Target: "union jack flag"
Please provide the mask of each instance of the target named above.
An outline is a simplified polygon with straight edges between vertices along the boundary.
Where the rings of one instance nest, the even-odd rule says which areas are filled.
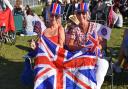
[[[85,44],[86,54],[94,55],[100,57],[101,55],[101,50],[100,46],[101,46],[99,42],[98,36],[94,30],[91,34],[89,33],[87,37],[86,43]]]
[[[37,49],[37,54],[36,56],[34,69],[35,75],[34,85],[34,89],[95,89],[96,87],[96,83],[95,70],[96,58],[98,57],[91,55],[86,55],[84,51],[80,50],[81,51],[71,52],[70,52],[62,48],[61,48],[57,45],[52,42],[44,36],[42,36]]]

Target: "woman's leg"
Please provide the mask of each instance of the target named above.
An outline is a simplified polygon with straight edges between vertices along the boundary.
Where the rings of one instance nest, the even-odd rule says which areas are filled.
[[[122,45],[121,44],[119,55],[117,64],[120,66],[121,66],[122,61],[123,63],[124,55],[124,49]]]
[[[105,59],[98,59],[97,64],[96,75],[97,85],[96,89],[101,89],[101,87],[104,81],[104,78],[106,75],[109,65],[108,61]]]

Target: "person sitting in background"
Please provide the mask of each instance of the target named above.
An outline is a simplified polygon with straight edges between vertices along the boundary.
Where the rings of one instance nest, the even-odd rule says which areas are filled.
[[[118,73],[119,72],[121,72],[122,61],[123,63],[123,67],[124,69],[128,69],[128,64],[127,66],[128,62],[128,29],[125,29],[123,38],[120,48],[120,50],[117,62],[116,61],[113,65],[114,71]]]
[[[24,14],[21,6],[21,2],[18,0],[16,0],[16,3],[14,7],[14,15],[22,15],[24,18]]]
[[[33,33],[33,28],[34,30],[33,26],[35,19],[34,17],[31,9],[28,9],[26,13],[27,13],[27,16],[25,18],[26,24],[25,28],[26,34],[28,36],[38,35],[34,32]]]
[[[118,17],[118,18],[115,24],[115,27],[119,27],[119,28],[123,27],[123,17],[118,8],[116,8],[115,11]]]
[[[30,5],[26,5],[25,9],[24,10],[24,15],[27,16],[27,12],[26,14],[27,10],[32,9],[28,6]]]

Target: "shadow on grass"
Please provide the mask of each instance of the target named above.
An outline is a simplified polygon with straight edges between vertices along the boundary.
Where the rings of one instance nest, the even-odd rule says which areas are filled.
[[[117,88],[115,89],[128,89],[128,71],[123,71],[120,73],[114,73],[113,76],[113,84],[114,86],[113,89]],[[112,57],[112,62],[114,58],[116,60],[117,60],[119,55],[120,47],[121,46],[116,46],[118,47],[108,47],[109,52],[108,50],[108,56],[111,57]],[[111,89],[112,80],[112,76],[106,76],[105,79],[105,81],[103,89]],[[110,52],[110,48],[111,50],[113,52]],[[107,87],[110,86],[109,88]]]
[[[123,72],[125,71],[121,72],[122,73],[114,73],[113,78],[113,89],[128,89],[128,71]],[[107,89],[111,89],[112,81],[112,77],[110,76],[106,76],[105,79],[105,81],[103,85],[103,89]],[[109,88],[108,87],[109,85]]]
[[[0,89],[33,89],[32,86],[25,86],[22,84],[20,79],[23,68],[23,62],[16,62],[8,61],[8,59],[6,59],[0,56]]]
[[[28,47],[21,45],[16,45],[16,47],[22,50],[29,51],[33,50],[29,47]]]
[[[117,46],[119,47],[108,47],[109,50],[110,48],[114,50],[120,50],[120,45]]]
[[[128,85],[128,71],[123,71],[120,73],[115,73],[114,78],[114,84],[119,85]]]
[[[119,52],[120,50],[120,46],[116,47],[108,47],[107,50],[107,56],[110,57],[115,58],[113,59],[118,59]]]
[[[123,71],[120,73],[115,73],[114,71],[113,76],[113,85],[114,85],[113,89],[116,89],[114,88],[119,89],[128,89],[128,71]],[[112,62],[114,58],[115,59],[117,60],[119,55],[120,47],[120,46],[116,47],[108,47],[109,52],[108,50],[108,56],[111,57],[112,57]],[[107,75],[105,78],[104,86],[101,88],[104,89],[111,89],[112,80],[112,76],[111,75]],[[110,48],[111,50],[113,52],[110,52]],[[108,87],[109,85],[109,88]]]

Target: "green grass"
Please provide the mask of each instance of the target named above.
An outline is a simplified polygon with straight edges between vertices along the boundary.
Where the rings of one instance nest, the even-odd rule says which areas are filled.
[[[5,57],[3,58],[8,59],[12,61],[14,60],[17,61],[15,60],[20,61],[22,61],[22,56],[26,54],[27,52],[31,50],[29,47],[29,43],[27,41],[31,39],[33,37],[23,37],[17,36],[16,43],[15,45],[11,45],[7,44],[8,45],[5,44],[4,43],[0,49],[1,51],[0,52],[0,56]]]
[[[38,15],[41,15],[42,9],[43,6],[38,6],[31,9]]]
[[[23,37],[17,36],[17,39],[16,44],[11,46],[12,45],[6,45],[4,44],[0,49],[0,89],[32,89],[31,87],[27,87],[22,85],[20,79],[21,74],[23,67],[23,57],[22,59],[23,55],[24,55],[30,50],[29,45],[29,43],[27,41],[33,37]]]
[[[22,85],[20,79],[21,74],[23,69],[23,57],[22,59],[23,55],[25,55],[28,51],[32,50],[29,47],[29,43],[27,41],[33,37],[23,37],[17,36],[17,40],[15,45],[11,45],[7,44],[8,45],[3,44],[3,45],[0,49],[0,89],[32,89],[31,87],[27,87]]]
[[[32,9],[37,15],[41,15],[42,13],[42,8],[43,8],[45,4],[43,4],[36,7],[33,7]]]
[[[112,30],[112,32],[111,37],[109,41],[107,43],[108,47],[119,47],[121,43],[124,30],[125,29],[121,29],[117,28],[119,29],[115,28]]]

